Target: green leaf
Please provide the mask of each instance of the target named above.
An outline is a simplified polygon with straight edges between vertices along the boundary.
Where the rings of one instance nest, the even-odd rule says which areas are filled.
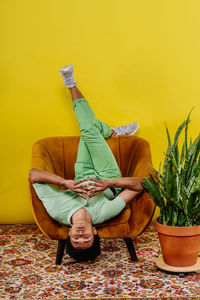
[[[170,157],[169,159],[169,155],[171,152],[171,146],[168,146],[167,151],[166,155],[165,153],[165,158],[163,168],[162,180],[162,184],[161,186],[164,191],[166,187],[166,177],[167,171],[169,168],[169,164],[171,164]]]
[[[193,214],[193,210],[199,206],[200,204],[200,191],[193,193],[190,198],[188,204],[188,214],[189,216],[193,216],[194,212]]]
[[[192,110],[195,108],[193,107],[188,116],[186,120],[185,131],[185,143],[186,153],[187,151],[187,139],[188,125],[190,121],[190,118],[189,120]]]
[[[165,124],[166,130],[168,141],[168,145],[171,145],[171,140],[170,136],[166,123]]]
[[[185,215],[183,215],[185,214],[179,211],[177,221],[177,225],[181,227],[187,222],[187,219]]]
[[[172,167],[174,167],[175,173],[179,173],[177,164],[174,153],[172,151],[170,154],[170,157],[172,161]]]
[[[194,142],[190,147],[188,150],[187,164],[184,167],[186,174],[186,178],[185,176],[186,182],[190,179],[192,172],[194,164],[195,164],[200,151],[200,136],[198,136]]]
[[[200,203],[199,206],[196,207],[191,210],[191,215],[196,215],[200,214]]]
[[[174,156],[176,161],[177,167],[179,164],[179,151],[178,146],[177,144],[174,148]]]
[[[152,198],[156,204],[160,207],[164,209],[165,205],[164,200],[161,195],[159,189],[158,185],[153,181],[153,182],[150,180],[146,178],[144,178],[144,183],[142,183],[143,186],[145,190]]]
[[[200,191],[200,172],[196,178],[196,181],[194,186],[193,187],[191,191],[191,193],[193,193],[197,191]]]
[[[184,161],[185,155],[185,142],[182,147],[180,161],[180,166],[182,167]]]
[[[150,164],[147,160],[146,162],[158,176],[159,178],[162,177],[160,173],[159,175],[159,172],[151,165],[153,164]]]
[[[171,225],[174,226],[176,226],[177,220],[177,211],[175,208],[173,211],[172,221]]]
[[[183,207],[183,205],[179,202],[175,199],[177,198],[172,197],[166,200],[173,205],[175,206],[173,207],[176,207],[182,210],[184,210]]]
[[[178,139],[181,133],[185,126],[187,126],[189,121],[187,120],[185,120],[178,128],[175,134],[174,141],[174,145],[176,145],[178,141]]]
[[[195,192],[194,186],[195,186],[198,180],[198,177],[192,176],[189,181],[188,185],[187,186],[187,191],[189,198],[191,194],[193,192]]]
[[[186,216],[187,218],[188,214],[188,198],[187,191],[185,186],[183,186],[182,189],[182,199],[183,209]]]

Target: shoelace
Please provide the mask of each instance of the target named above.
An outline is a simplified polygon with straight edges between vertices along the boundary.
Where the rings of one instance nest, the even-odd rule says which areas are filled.
[[[70,88],[75,86],[77,82],[74,81],[74,79],[73,74],[65,73],[61,73],[61,75],[64,81],[65,85],[67,88],[67,98],[68,96],[68,88],[69,90],[68,86],[70,86]]]
[[[127,125],[120,125],[120,126],[116,128],[112,128],[115,130],[113,131],[117,131],[115,132],[119,135],[125,135],[129,133],[127,127]]]

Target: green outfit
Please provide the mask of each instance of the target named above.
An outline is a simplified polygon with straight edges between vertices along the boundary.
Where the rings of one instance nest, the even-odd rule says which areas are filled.
[[[75,180],[79,180],[85,178],[107,179],[120,178],[122,176],[116,161],[110,149],[105,140],[111,136],[111,131],[108,125],[96,118],[88,103],[85,98],[81,98],[74,101],[73,106],[80,128],[81,134],[75,166]],[[36,183],[33,185],[38,196],[43,203],[50,216],[58,221],[68,225],[71,224],[71,218],[74,212],[83,207],[89,212],[92,218],[92,223],[97,224],[102,223],[106,220],[118,215],[124,208],[126,204],[123,199],[118,196],[113,199],[114,195],[110,189],[108,189],[102,193],[96,195],[88,200],[81,197],[70,190],[65,190],[65,191],[54,188],[48,184],[42,184]],[[115,191],[117,196],[122,189],[116,187]]]

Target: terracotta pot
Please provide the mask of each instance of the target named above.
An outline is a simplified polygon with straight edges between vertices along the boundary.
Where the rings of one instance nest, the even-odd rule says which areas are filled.
[[[158,233],[164,261],[166,264],[177,267],[185,267],[194,265],[197,261],[200,248],[200,226],[186,227],[179,227],[162,225],[156,221],[155,226]]]

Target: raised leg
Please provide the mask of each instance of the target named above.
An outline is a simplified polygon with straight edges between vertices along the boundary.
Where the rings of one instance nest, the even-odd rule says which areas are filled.
[[[75,180],[82,179],[77,176],[82,176],[83,172],[78,171],[85,169],[87,175],[88,169],[94,170],[94,177],[99,179],[114,178],[119,178],[122,176],[114,156],[105,139],[111,136],[112,132],[109,126],[96,118],[89,104],[86,99],[81,96],[83,96],[76,86],[70,89],[71,95],[72,93],[73,107],[80,127],[81,133],[81,138],[78,151],[76,164],[75,165]]]
[[[73,102],[78,102],[75,100],[82,102],[82,100],[88,104],[83,104],[82,103],[83,107],[79,109],[80,108],[74,109],[76,108],[76,104],[73,105],[74,110],[76,114],[77,115],[78,113],[78,117],[77,117],[79,124],[82,129],[85,129],[85,125],[86,126],[90,125],[87,123],[89,123],[96,127],[104,138],[105,139],[107,139],[112,136],[113,133],[109,126],[107,124],[100,120],[96,119],[95,115],[91,108],[89,104],[83,96],[82,94],[76,86],[73,86],[75,87],[69,89],[71,93]],[[82,112],[78,112],[80,109],[81,111]],[[78,110],[77,112],[75,111]]]
[[[73,106],[76,116],[77,117],[81,132],[81,136],[85,143],[90,155],[92,161],[93,167],[96,173],[98,179],[115,178],[121,178],[121,173],[118,166],[114,156],[111,150],[105,140],[105,135],[104,137],[99,129],[94,123],[97,119],[94,118],[94,121],[89,120],[88,116],[88,112],[90,109],[88,102],[83,98],[75,101]],[[111,131],[109,127],[109,136],[111,135]]]
[[[58,243],[57,252],[56,261],[56,265],[61,265],[62,260],[65,247],[66,243],[66,240],[59,240]]]
[[[70,92],[71,92],[72,100],[73,101],[77,100],[81,98],[84,98],[83,94],[81,93],[79,89],[75,86],[73,88],[69,88]]]
[[[137,255],[136,253],[132,239],[133,238],[124,238],[124,240],[125,242],[131,257],[131,260],[134,261],[138,261]]]

